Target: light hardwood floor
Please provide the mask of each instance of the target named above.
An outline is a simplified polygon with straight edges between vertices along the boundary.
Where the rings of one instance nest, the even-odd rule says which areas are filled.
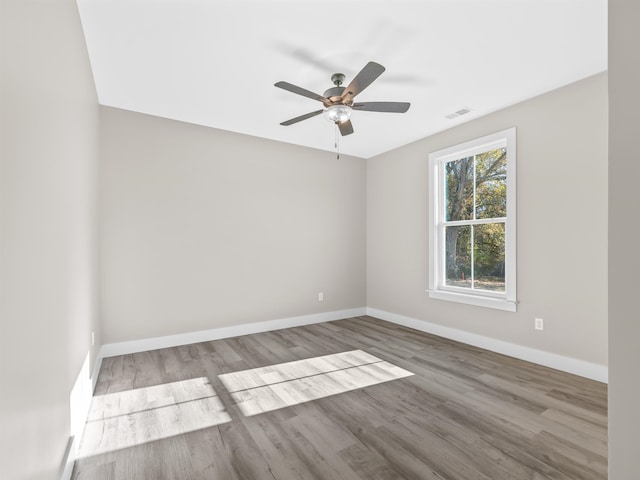
[[[278,479],[374,480],[379,479],[494,480],[599,480],[607,478],[607,390],[606,385],[368,317],[356,318],[104,359],[72,479],[214,479],[227,480]]]

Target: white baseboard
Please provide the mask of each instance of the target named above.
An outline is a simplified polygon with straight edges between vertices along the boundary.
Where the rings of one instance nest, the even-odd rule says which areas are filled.
[[[70,480],[73,472],[73,468],[76,460],[84,428],[81,431],[71,437],[70,437],[63,461],[63,466],[59,476],[59,480]],[[102,353],[100,351],[94,360],[94,367],[91,375],[89,379],[91,383],[91,387],[90,392],[85,392],[84,395],[88,395],[88,402],[90,402],[97,383],[98,376],[102,362]],[[86,417],[88,413],[88,408],[87,411],[83,412],[83,416]],[[86,419],[84,417],[82,424],[86,426]]]
[[[520,359],[587,378],[606,383],[608,382],[608,367],[606,366],[523,346],[436,324],[389,312],[367,307],[367,315],[421,331],[429,333]]]
[[[367,310],[365,307],[292,317],[244,324],[201,331],[137,340],[102,345],[101,358],[147,351],[221,339],[306,325],[365,315]]]
[[[65,453],[62,464],[61,469],[58,476],[59,480],[70,480],[73,472],[74,464],[76,459],[78,447],[79,440],[74,436],[70,437]]]
[[[608,366],[593,363],[488,337],[373,308],[362,307],[358,308],[250,323],[201,331],[108,344],[103,345],[95,365],[93,378],[94,388],[102,358],[141,352],[233,337],[325,322],[360,316],[367,315],[408,327],[538,364],[606,383],[608,382]]]

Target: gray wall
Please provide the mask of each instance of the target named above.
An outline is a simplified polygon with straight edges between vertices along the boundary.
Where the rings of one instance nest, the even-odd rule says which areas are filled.
[[[640,318],[636,301],[640,271],[640,243],[638,181],[640,177],[640,155],[638,151],[638,113],[640,109],[640,65],[638,58],[637,47],[640,43],[640,32],[637,27],[640,20],[640,3],[629,0],[609,0],[609,70],[610,74],[609,151],[609,362],[610,370],[609,393],[609,480],[627,480],[640,477],[640,461],[638,435],[640,428],[640,410],[638,406],[640,397]]]
[[[105,343],[118,342],[365,306],[366,299],[365,214],[365,160],[342,156],[338,161],[334,154],[105,107],[101,109],[100,201],[102,278],[101,285]],[[318,292],[324,292],[324,302],[318,302]]]
[[[0,420],[0,477],[8,479],[55,479],[69,438],[69,397],[72,386],[91,347],[91,331],[95,330],[98,337],[92,355],[100,347],[96,310],[95,227],[98,106],[76,3],[72,0],[3,0],[0,14],[1,48],[0,122],[1,142],[0,165]]]
[[[367,306],[509,342],[603,365],[607,362],[607,76],[601,74],[467,123],[369,160],[367,171]],[[517,252],[518,312],[513,313],[431,299],[425,291],[428,286],[428,153],[513,126],[517,127]],[[545,331],[534,331],[534,316],[545,319]]]

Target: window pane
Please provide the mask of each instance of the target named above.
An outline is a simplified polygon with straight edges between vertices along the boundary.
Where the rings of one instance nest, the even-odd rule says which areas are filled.
[[[502,217],[506,217],[506,190],[507,186],[506,169],[506,149],[504,148],[485,152],[476,156],[476,218],[481,219]]]
[[[446,251],[446,285],[457,286],[471,288],[471,226],[456,226],[454,227],[446,227],[445,233]]]
[[[492,223],[488,224],[478,225],[474,227],[474,273],[475,277],[474,288],[477,289],[505,292],[505,227],[504,223]]]
[[[466,220],[473,219],[473,156],[445,163],[446,175],[445,181],[446,215],[446,221]]]

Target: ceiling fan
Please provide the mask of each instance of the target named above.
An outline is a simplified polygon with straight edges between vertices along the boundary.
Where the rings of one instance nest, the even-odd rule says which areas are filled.
[[[332,74],[331,80],[335,86],[325,91],[323,96],[284,81],[275,83],[276,87],[316,100],[322,103],[325,108],[296,117],[281,123],[279,125],[288,126],[324,113],[325,117],[336,124],[343,136],[355,133],[350,118],[353,110],[376,112],[404,113],[411,107],[409,102],[366,102],[354,103],[354,98],[380,76],[386,70],[383,66],[374,62],[369,62],[353,79],[347,87],[341,87],[346,77],[341,73]]]

